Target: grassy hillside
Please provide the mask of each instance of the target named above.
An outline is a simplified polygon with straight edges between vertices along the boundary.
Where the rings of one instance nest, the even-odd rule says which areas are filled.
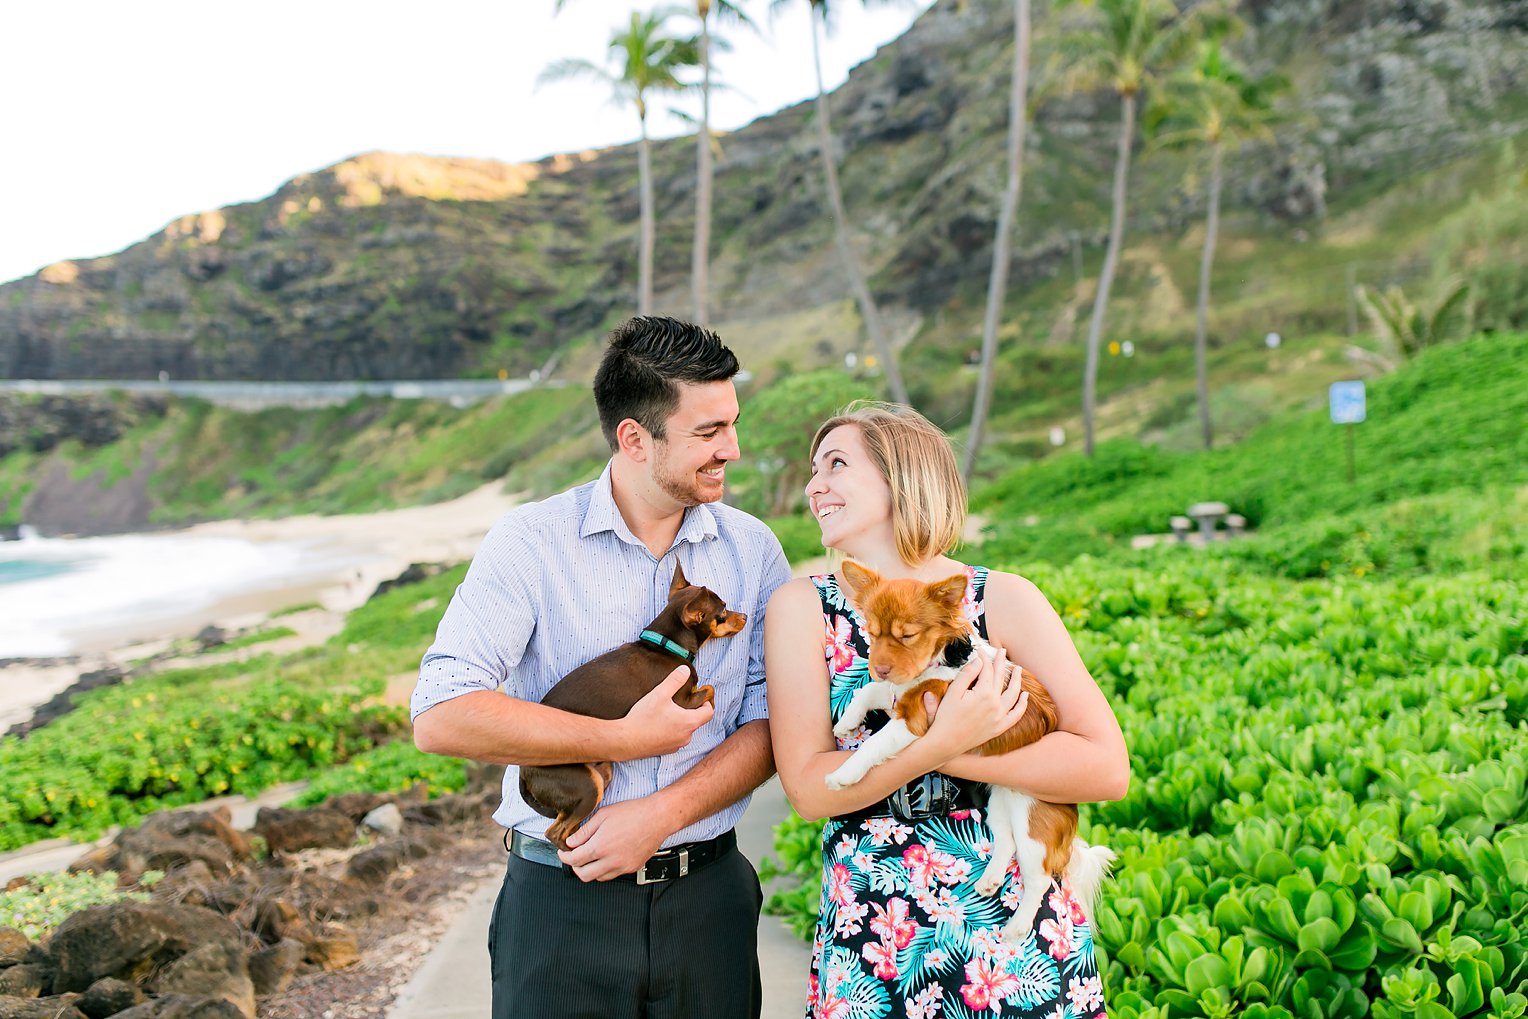
[[[1127,548],[1132,535],[1167,532],[1169,519],[1197,501],[1223,501],[1267,536],[1264,547],[1311,542],[1311,531],[1291,531],[1286,539],[1280,529],[1308,527],[1319,518],[1332,534],[1424,523],[1429,513],[1405,509],[1405,501],[1457,492],[1509,492],[1528,481],[1528,333],[1502,333],[1428,350],[1398,372],[1369,382],[1367,420],[1354,428],[1355,480],[1347,480],[1344,427],[1331,424],[1325,407],[1285,412],[1231,448],[1188,454],[1123,440],[1103,444],[1093,459],[1068,454],[1022,467],[975,493],[972,506],[989,520],[981,554],[1018,563],[1037,561],[1064,562],[1084,553],[1099,554]],[[1455,505],[1447,500],[1423,505]]]
[[[35,523],[47,530],[49,521],[26,517],[24,507],[42,485],[54,499],[72,494],[81,499],[136,502],[138,517],[128,528],[185,523],[208,518],[279,516],[300,513],[347,513],[446,500],[496,480],[519,490],[548,491],[575,477],[597,470],[607,455],[587,389],[571,387],[541,389],[458,408],[445,403],[366,398],[337,407],[313,410],[277,408],[258,413],[236,412],[193,400],[173,401],[163,417],[142,421],[114,443],[90,449],[74,441],[43,453],[19,451],[0,459],[0,524]]]

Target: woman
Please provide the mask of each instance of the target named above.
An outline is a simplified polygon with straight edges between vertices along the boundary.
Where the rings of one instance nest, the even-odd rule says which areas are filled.
[[[778,589],[766,608],[765,637],[771,728],[777,765],[786,794],[804,819],[826,818],[821,909],[813,951],[808,1016],[944,1017],[985,1015],[1095,1017],[1105,1012],[1090,932],[1065,887],[1054,882],[1031,934],[1020,946],[1001,941],[1000,931],[1017,904],[1019,879],[1012,869],[998,895],[984,898],[973,890],[992,844],[978,804],[980,783],[1010,785],[1047,801],[1076,803],[1121,798],[1129,785],[1129,761],[1118,723],[1054,610],[1034,585],[1014,574],[967,566],[947,557],[962,532],[967,500],[949,441],[939,429],[911,409],[879,404],[855,406],[823,424],[812,441],[808,498],[826,546],[887,576],[933,581],[968,573],[967,611],[978,631],[1044,682],[1059,708],[1060,729],[1029,746],[994,758],[968,752],[1011,726],[1021,714],[1018,683],[1005,692],[992,664],[970,666],[953,681],[924,737],[853,785],[834,792],[823,781],[861,740],[863,728],[839,745],[830,731],[855,689],[869,681],[862,621],[834,574],[797,579]]]

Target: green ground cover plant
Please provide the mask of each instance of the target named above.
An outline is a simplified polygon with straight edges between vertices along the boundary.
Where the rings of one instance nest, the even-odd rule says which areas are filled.
[[[451,592],[466,572],[463,566],[377,596],[350,614],[342,631],[323,645],[283,656],[263,654],[249,660],[150,674],[79,696],[74,710],[26,737],[0,737],[0,851],[59,836],[94,838],[112,826],[132,824],[161,808],[195,803],[227,793],[250,795],[281,782],[312,778],[325,791],[384,791],[424,781],[437,793],[462,787],[462,763],[418,754],[407,741],[406,711],[380,702],[385,677],[416,668]]]
[[[403,791],[423,783],[431,797],[461,791],[466,785],[466,765],[462,760],[424,753],[416,749],[410,739],[402,738],[357,755],[344,764],[329,769],[318,775],[294,801],[295,806],[316,805],[335,795],[352,792],[390,793]]]
[[[126,900],[147,901],[150,897],[147,891],[164,875],[158,871],[145,871],[133,889],[120,889],[115,872],[91,873],[46,872],[32,875],[0,891],[0,924],[17,930],[36,942],[73,913],[86,908]]]

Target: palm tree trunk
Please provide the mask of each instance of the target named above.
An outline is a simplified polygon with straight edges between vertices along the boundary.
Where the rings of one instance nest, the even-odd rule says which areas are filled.
[[[908,403],[908,395],[878,312],[850,244],[847,226],[847,218],[838,181],[829,116],[829,109],[821,72],[819,35],[820,16],[815,5],[812,12],[812,35],[814,66],[817,78],[818,92],[816,104],[819,141],[827,186],[834,219],[835,239],[843,265],[869,335],[883,365],[888,387],[894,401],[904,404]]]
[[[1207,380],[1207,318],[1214,252],[1218,231],[1219,206],[1222,181],[1222,148],[1217,140],[1211,144],[1211,171],[1209,187],[1206,234],[1201,261],[1199,284],[1195,346],[1196,380],[1200,419],[1204,448],[1211,449],[1213,438]]]
[[[1100,277],[1087,339],[1084,393],[1085,454],[1092,456],[1094,449],[1094,414],[1099,347],[1106,307],[1122,244],[1126,207],[1126,189],[1135,115],[1136,97],[1133,92],[1122,95],[1121,123],[1113,187],[1111,224],[1105,258]]]
[[[962,475],[969,486],[983,437],[994,381],[998,325],[1004,303],[1011,252],[1013,228],[1022,189],[1022,162],[1027,124],[1027,83],[1030,53],[1030,0],[1015,0],[1015,48],[1011,87],[1008,150],[1008,179],[998,223],[984,320],[981,366]]]
[[[697,193],[696,216],[692,262],[692,281],[695,323],[704,326],[708,324],[708,288],[712,185],[712,157],[709,121],[710,79],[709,42],[709,4],[703,1],[697,6],[701,23],[700,54],[702,69],[701,113],[697,144]]]
[[[652,314],[653,306],[654,204],[650,162],[650,148],[645,119],[645,110],[639,110],[641,129],[639,144],[639,183],[640,207],[638,313],[644,316]]]

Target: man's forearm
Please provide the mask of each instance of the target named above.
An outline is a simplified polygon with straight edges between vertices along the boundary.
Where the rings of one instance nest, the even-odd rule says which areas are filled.
[[[681,778],[651,797],[668,818],[670,833],[681,830],[734,804],[762,785],[775,771],[768,721],[761,719],[743,724]]]
[[[421,751],[495,764],[546,765],[598,760],[629,760],[646,755],[631,744],[626,727],[616,722],[575,714],[485,690],[460,695],[426,709],[414,721],[414,741]]]

